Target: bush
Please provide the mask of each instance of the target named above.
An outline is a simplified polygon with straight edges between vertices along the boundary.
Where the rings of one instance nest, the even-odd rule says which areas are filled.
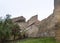
[[[18,35],[20,35],[20,28],[17,24],[13,23],[11,19],[10,20],[10,15],[6,15],[6,18],[4,20],[0,20],[0,42],[2,43],[6,40],[7,40],[12,36],[14,36],[14,39],[15,41],[15,37]]]

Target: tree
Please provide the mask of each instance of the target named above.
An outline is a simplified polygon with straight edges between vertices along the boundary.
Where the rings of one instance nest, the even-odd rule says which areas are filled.
[[[3,23],[3,21],[0,21],[0,39],[1,43],[5,41],[5,40],[11,36],[12,28],[11,30],[12,26],[11,28],[12,21],[9,19],[8,18],[8,17],[11,18],[8,16],[6,16],[6,18]]]
[[[20,34],[19,30],[20,32],[20,30],[19,26],[17,24],[13,23],[11,19],[10,20],[10,15],[6,15],[6,17],[3,23],[3,21],[0,21],[0,39],[1,43],[5,41],[6,40],[8,40],[13,34],[14,36],[14,40],[15,38],[15,36],[19,34],[18,33]]]
[[[14,34],[14,41],[16,36],[20,36],[21,35],[20,30],[20,29],[19,25],[15,24],[13,24],[12,33],[13,36]]]

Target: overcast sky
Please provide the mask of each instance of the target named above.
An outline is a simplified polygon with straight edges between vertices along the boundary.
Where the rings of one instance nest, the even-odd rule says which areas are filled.
[[[54,6],[54,0],[0,0],[0,16],[4,17],[6,14],[11,14],[13,18],[14,17],[23,16],[28,20],[31,16],[38,14],[39,21],[40,20],[41,20],[47,17],[53,12]]]

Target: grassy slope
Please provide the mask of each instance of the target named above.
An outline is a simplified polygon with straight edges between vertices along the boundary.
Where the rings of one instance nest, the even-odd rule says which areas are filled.
[[[53,38],[27,38],[29,39],[25,39],[17,42],[18,43],[56,43],[55,39]]]

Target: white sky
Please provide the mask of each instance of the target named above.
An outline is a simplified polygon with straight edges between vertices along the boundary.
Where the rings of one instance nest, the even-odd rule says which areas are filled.
[[[0,16],[4,17],[7,13],[8,14],[12,15],[12,17],[24,16],[27,20],[32,16],[38,14],[39,21],[40,20],[41,20],[47,17],[53,12],[54,6],[54,0],[0,0]]]

